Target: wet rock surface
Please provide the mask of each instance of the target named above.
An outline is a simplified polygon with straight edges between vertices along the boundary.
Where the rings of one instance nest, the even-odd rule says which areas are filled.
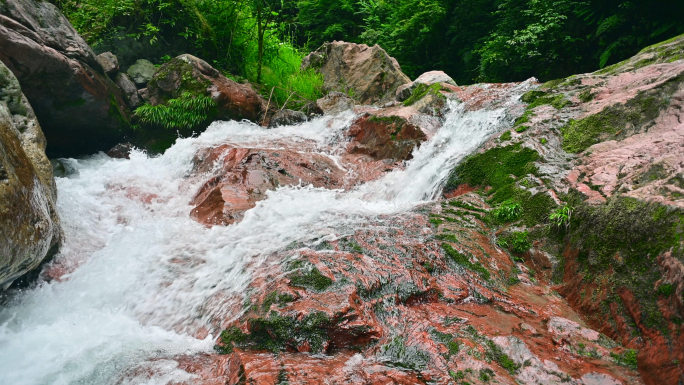
[[[128,133],[130,113],[117,86],[108,78],[93,52],[54,5],[48,2],[39,2],[32,0],[7,0],[0,3],[0,59],[18,78],[23,91],[35,112],[49,143],[47,151],[52,156],[75,156],[103,150],[113,145]]]
[[[62,236],[61,226],[56,210],[57,193],[51,165],[45,154],[46,141],[33,111],[22,91],[18,81],[5,65],[0,62],[0,290],[3,290],[16,279],[39,266],[44,259],[55,252]]]
[[[682,53],[684,36],[648,48],[632,58],[603,70],[546,83],[521,97],[529,107],[515,118],[514,128],[491,139],[481,148],[477,162],[497,158],[505,164],[517,146],[536,158],[531,169],[516,171],[508,183],[492,175],[480,188],[491,185],[489,198],[504,208],[507,199],[522,201],[522,218],[497,230],[497,236],[502,238],[524,233],[531,246],[521,257],[538,275],[555,283],[554,287],[591,326],[631,350],[613,356],[614,361],[636,368],[647,384],[677,384],[683,381],[682,298],[677,292],[681,284],[680,267],[684,258],[681,241],[682,197],[679,187],[682,163],[677,149],[683,145],[681,117],[684,64]],[[466,90],[457,91],[462,101],[478,94]],[[474,176],[464,171],[462,182]]]
[[[584,324],[579,315],[541,280],[535,280],[533,272],[486,236],[490,230],[481,220],[489,208],[480,196],[471,193],[446,201],[425,206],[414,212],[396,217],[381,217],[344,237],[318,240],[310,244],[295,244],[271,257],[276,263],[264,263],[248,291],[244,313],[238,320],[217,326],[225,329],[219,341],[220,354],[177,357],[178,367],[197,376],[191,383],[202,384],[250,382],[268,384],[280,383],[347,384],[483,383],[496,381],[502,383],[640,384],[639,373],[615,363],[611,356],[623,353],[625,349]],[[148,362],[132,372],[150,370]]]

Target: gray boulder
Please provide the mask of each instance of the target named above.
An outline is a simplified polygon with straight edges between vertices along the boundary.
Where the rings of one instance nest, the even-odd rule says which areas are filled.
[[[0,5],[0,59],[16,76],[24,93],[34,110],[50,145],[48,151],[52,157],[71,157],[109,148],[129,132],[129,113],[119,89],[105,73],[94,53],[55,6],[47,1],[23,0],[1,0]]]
[[[116,83],[122,91],[125,99],[128,105],[132,110],[138,107],[144,103],[135,84],[126,73],[119,73],[116,78]]]
[[[152,79],[156,71],[154,64],[147,60],[143,59],[140,59],[127,70],[127,74],[136,85],[142,88]]]
[[[351,110],[354,108],[354,103],[352,99],[342,92],[332,91],[322,98],[318,99],[316,103],[318,107],[322,110],[324,114],[332,115],[336,115],[344,111]]]
[[[430,86],[439,83],[453,86],[457,86],[456,82],[443,71],[430,71],[421,75],[414,81],[403,85],[398,88],[396,92],[396,99],[399,101],[403,101],[411,97],[414,90],[420,85]]]
[[[0,289],[6,288],[17,278],[39,266],[41,262],[54,253],[62,237],[62,231],[56,209],[57,192],[50,162],[45,154],[46,141],[37,119],[16,78],[4,64],[0,63]]]
[[[99,54],[96,58],[102,67],[106,74],[112,74],[116,73],[119,69],[119,64],[116,56],[110,52],[106,52]]]
[[[395,99],[397,88],[406,83],[410,83],[410,79],[402,72],[398,62],[377,45],[370,47],[366,45],[334,41],[330,43],[326,43],[317,50],[304,58],[301,65],[302,70],[313,69],[318,71],[324,76],[324,88],[328,91],[339,91],[352,95],[355,101],[360,104],[384,104]]]
[[[269,124],[269,128],[273,128],[277,127],[282,126],[292,125],[305,122],[307,121],[307,116],[303,112],[290,110],[288,109],[284,109],[278,111],[272,116]]]

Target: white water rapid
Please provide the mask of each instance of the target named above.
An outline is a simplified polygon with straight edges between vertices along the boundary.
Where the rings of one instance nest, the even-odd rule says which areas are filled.
[[[60,281],[41,282],[35,287],[17,294],[0,309],[0,384],[12,385],[73,384],[162,384],[190,376],[168,360],[155,361],[161,374],[151,380],[123,379],[120,375],[125,369],[145,360],[212,350],[215,337],[193,338],[202,327],[210,330],[212,321],[240,316],[229,312],[229,303],[242,302],[241,293],[250,281],[250,269],[264,261],[265,256],[295,241],[311,242],[315,239],[333,239],[353,232],[354,227],[376,216],[403,212],[438,196],[441,186],[455,164],[492,134],[510,126],[503,109],[468,112],[454,102],[443,127],[414,153],[414,158],[404,170],[396,170],[375,181],[346,192],[302,186],[281,188],[271,192],[236,225],[207,228],[191,220],[189,203],[202,181],[188,177],[196,150],[229,142],[254,148],[276,148],[287,142],[291,148],[301,144],[334,158],[343,144],[339,142],[354,116],[326,117],[298,126],[267,130],[251,124],[236,122],[216,122],[200,136],[180,140],[162,156],[152,158],[135,151],[129,160],[113,159],[101,154],[84,160],[66,160],[77,172],[67,178],[57,178],[59,194],[58,207],[65,230],[65,243],[55,260],[72,271]]]

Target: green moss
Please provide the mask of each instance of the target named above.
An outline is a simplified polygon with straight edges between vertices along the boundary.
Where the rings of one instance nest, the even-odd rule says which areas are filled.
[[[455,336],[448,333],[444,333],[440,332],[435,329],[431,329],[430,333],[434,341],[441,344],[445,345],[448,351],[447,353],[447,357],[458,354],[460,347],[459,343],[455,340]]]
[[[470,262],[469,257],[465,256],[454,249],[451,245],[445,243],[441,245],[446,254],[451,260],[467,269],[477,273],[485,280],[489,280],[491,275],[489,271],[483,266],[478,262],[474,263]]]
[[[618,104],[604,108],[601,112],[592,115],[580,120],[572,120],[565,126],[560,129],[563,136],[563,149],[572,153],[581,152],[592,145],[610,139],[618,139],[641,131],[642,127],[653,125],[661,110],[669,106],[669,98],[676,90],[682,79],[677,79],[657,89],[639,93],[625,104]]]
[[[306,271],[297,275],[290,275],[290,284],[295,287],[302,287],[310,290],[321,291],[325,290],[333,284],[333,280],[323,275],[317,268],[313,267],[308,271]]]
[[[277,305],[281,306],[287,303],[294,301],[294,297],[288,294],[280,294],[274,291],[266,296],[262,304],[263,311],[268,312],[273,304],[277,304]]]
[[[332,321],[324,312],[314,312],[299,320],[294,317],[281,316],[273,313],[267,318],[255,318],[248,321],[249,333],[245,333],[235,327],[223,331],[220,336],[220,340],[226,346],[217,346],[217,350],[223,354],[231,353],[235,346],[242,349],[267,350],[274,352],[282,351],[289,347],[295,348],[305,342],[309,343],[313,352],[318,353],[323,352],[324,343],[329,340],[328,329],[334,325]]]
[[[527,126],[521,125],[517,127],[516,126],[515,130],[517,133],[521,133],[525,131],[530,127]]]
[[[558,94],[556,95],[547,96],[539,97],[535,98],[533,102],[528,106],[528,109],[533,109],[539,106],[546,105],[550,105],[559,110],[568,105],[572,103],[565,98],[564,94]]]
[[[549,89],[554,88],[559,85],[565,81],[565,79],[558,79],[554,80],[548,81],[541,85],[540,89]]]
[[[586,90],[581,92],[578,96],[578,97],[582,102],[586,103],[594,99],[594,98],[596,94],[592,92],[592,89],[588,89]]]
[[[664,284],[659,286],[656,292],[659,296],[660,295],[667,297],[671,296],[674,293],[675,289],[673,285],[671,284]]]
[[[523,253],[529,250],[531,244],[528,238],[528,234],[527,230],[522,232],[514,232],[506,236],[500,238],[497,243],[498,245],[511,251],[517,253]]]
[[[575,203],[570,226],[572,244],[580,250],[577,260],[578,270],[572,274],[582,274],[587,282],[609,282],[604,288],[607,292],[605,304],[615,301],[622,303],[617,290],[627,289],[632,292],[640,306],[642,324],[668,335],[667,323],[658,308],[656,283],[663,277],[656,260],[657,256],[666,251],[671,251],[674,257],[682,260],[684,256],[682,245],[684,238],[684,214],[678,209],[654,203],[642,202],[631,198],[613,197],[606,205],[594,206],[583,203]]]
[[[628,349],[622,353],[618,354],[611,352],[611,356],[615,363],[621,365],[626,366],[634,370],[638,369],[637,355],[637,351],[633,349]]]
[[[535,116],[537,115],[533,113],[531,109],[527,109],[523,114],[523,115],[516,119],[514,123],[514,126],[530,122],[530,117]]]
[[[381,346],[378,354],[378,358],[391,366],[392,366],[415,371],[419,371],[427,367],[430,358],[427,352],[425,352],[414,346],[407,346],[406,341],[403,337],[397,336],[392,339],[389,343]]]
[[[472,211],[484,213],[488,211],[471,205],[467,203],[463,202],[459,200],[451,200],[448,205],[461,208]]]
[[[428,86],[425,84],[419,84],[413,91],[410,97],[405,101],[403,103],[404,106],[410,106],[425,97],[426,95],[431,94],[442,98],[446,98],[439,92],[442,88],[441,84],[435,82],[435,84]]]
[[[499,190],[507,187],[514,183],[517,178],[529,174],[539,173],[533,162],[539,159],[539,154],[533,149],[523,148],[518,143],[510,146],[493,148],[481,153],[473,155],[467,158],[456,167],[450,176],[445,187],[446,192],[453,191],[461,184],[466,183],[472,186],[490,186],[494,189],[490,193],[495,193]]]
[[[507,131],[501,135],[499,139],[502,141],[507,141],[511,140],[512,136],[511,132],[509,131]]]
[[[396,116],[386,116],[388,117],[382,116],[373,115],[368,118],[368,122],[377,123],[387,124],[388,125],[393,124],[397,124],[401,125],[406,123],[406,119]]]

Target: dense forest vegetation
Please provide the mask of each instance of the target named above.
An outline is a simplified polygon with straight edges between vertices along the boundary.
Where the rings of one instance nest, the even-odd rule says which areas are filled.
[[[158,63],[185,52],[201,57],[235,78],[242,78],[261,85],[264,90],[276,89],[284,99],[293,88],[307,98],[316,98],[322,80],[312,73],[300,73],[299,66],[304,54],[319,47],[325,41],[337,40],[380,45],[399,61],[404,71],[413,78],[428,70],[444,70],[459,83],[519,81],[534,76],[543,81],[595,70],[630,57],[644,47],[684,32],[684,1],[609,0],[237,0],[52,0],[67,16],[78,30],[97,51],[110,50],[118,55],[124,55],[139,43],[136,54]]]

